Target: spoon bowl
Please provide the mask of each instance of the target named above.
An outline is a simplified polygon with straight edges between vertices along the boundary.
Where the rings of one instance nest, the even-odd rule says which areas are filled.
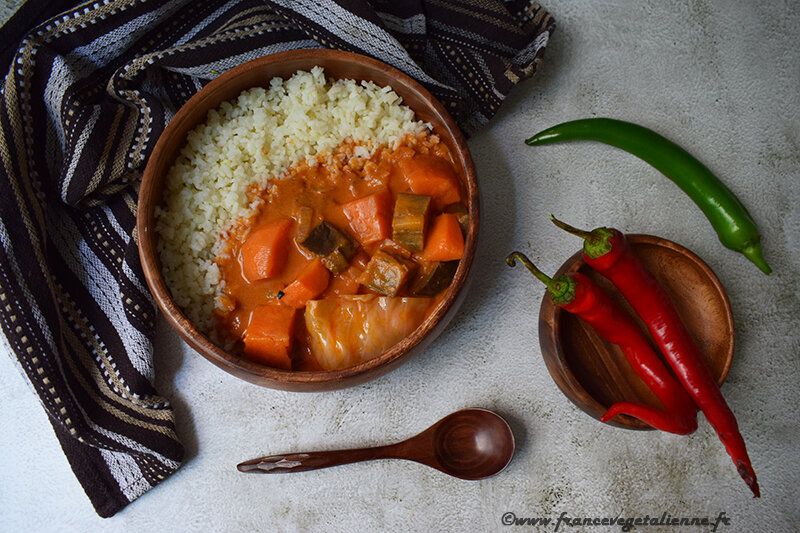
[[[508,423],[493,411],[477,408],[469,408],[452,413],[419,434],[404,441],[389,445],[367,448],[287,454],[262,457],[240,463],[237,467],[239,471],[249,473],[280,473],[299,472],[376,459],[401,459],[414,461],[429,466],[449,475],[466,480],[477,480],[492,476],[503,470],[512,459],[515,448],[514,436]]]
[[[456,412],[446,417],[417,437],[422,438],[425,433],[432,432],[436,461],[424,463],[457,478],[472,480],[481,479],[499,473],[508,465],[514,453],[515,445],[513,434],[507,422],[500,416],[490,411],[482,409],[464,409]]]

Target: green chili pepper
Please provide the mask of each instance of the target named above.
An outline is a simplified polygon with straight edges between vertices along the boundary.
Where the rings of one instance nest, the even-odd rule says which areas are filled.
[[[649,129],[632,123],[606,118],[590,118],[563,123],[541,131],[525,141],[529,145],[540,145],[573,140],[591,140],[600,142],[625,150],[650,164],[679,186],[701,209],[713,226],[724,246],[732,250],[740,252],[766,274],[771,274],[771,269],[762,255],[758,228],[743,204],[707,167],[678,145]]]

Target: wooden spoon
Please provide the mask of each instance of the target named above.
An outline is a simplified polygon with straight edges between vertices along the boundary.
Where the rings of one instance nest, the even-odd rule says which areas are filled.
[[[237,465],[238,471],[252,473],[280,473],[299,472],[376,459],[405,459],[427,465],[455,477],[468,480],[477,480],[497,474],[505,468],[512,458],[515,448],[513,433],[505,419],[486,409],[472,408],[455,412],[442,419],[421,433],[407,440],[390,445],[368,448],[300,453],[268,456],[247,461]]]

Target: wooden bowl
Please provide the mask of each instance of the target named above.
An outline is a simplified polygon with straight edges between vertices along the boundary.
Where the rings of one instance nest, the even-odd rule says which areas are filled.
[[[546,294],[540,307],[539,334],[542,353],[549,372],[561,391],[580,409],[597,419],[615,402],[630,401],[660,407],[659,401],[633,370],[618,347],[602,340],[594,330],[574,315],[559,308]],[[627,235],[632,249],[667,292],[719,384],[723,383],[731,367],[734,345],[734,329],[729,299],[722,284],[707,264],[685,247],[665,239],[647,235]],[[580,272],[587,275],[604,289],[635,318],[647,335],[647,330],[621,295],[610,282],[587,266],[578,251],[558,269],[558,275]],[[620,415],[608,423],[630,429],[653,429],[647,425],[627,415]]]
[[[351,386],[380,376],[422,350],[440,334],[455,313],[462,300],[475,250],[479,223],[478,188],[474,167],[465,141],[458,127],[442,105],[421,85],[397,69],[369,57],[335,50],[310,49],[283,52],[256,59],[228,71],[209,83],[189,100],[176,114],[158,140],[145,168],[139,195],[137,222],[139,252],[146,280],[158,306],[168,322],[189,345],[217,366],[238,377],[257,384],[278,389],[296,391],[323,391]],[[317,65],[322,66],[327,76],[336,79],[370,80],[381,86],[389,85],[416,114],[418,119],[431,123],[435,132],[450,149],[466,192],[470,224],[467,232],[465,253],[443,300],[426,320],[408,337],[378,357],[353,367],[336,371],[286,371],[262,365],[221,349],[198,330],[175,304],[161,274],[154,227],[154,208],[161,201],[164,179],[189,131],[206,118],[207,112],[249,88],[268,85],[270,79],[277,76],[287,78],[299,70],[308,70]]]

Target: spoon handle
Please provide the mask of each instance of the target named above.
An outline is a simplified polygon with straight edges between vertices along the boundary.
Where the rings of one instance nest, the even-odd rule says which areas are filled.
[[[283,454],[261,457],[240,463],[237,467],[240,472],[253,473],[278,474],[313,470],[357,462],[377,459],[392,458],[400,458],[397,445],[390,445],[368,448]]]

